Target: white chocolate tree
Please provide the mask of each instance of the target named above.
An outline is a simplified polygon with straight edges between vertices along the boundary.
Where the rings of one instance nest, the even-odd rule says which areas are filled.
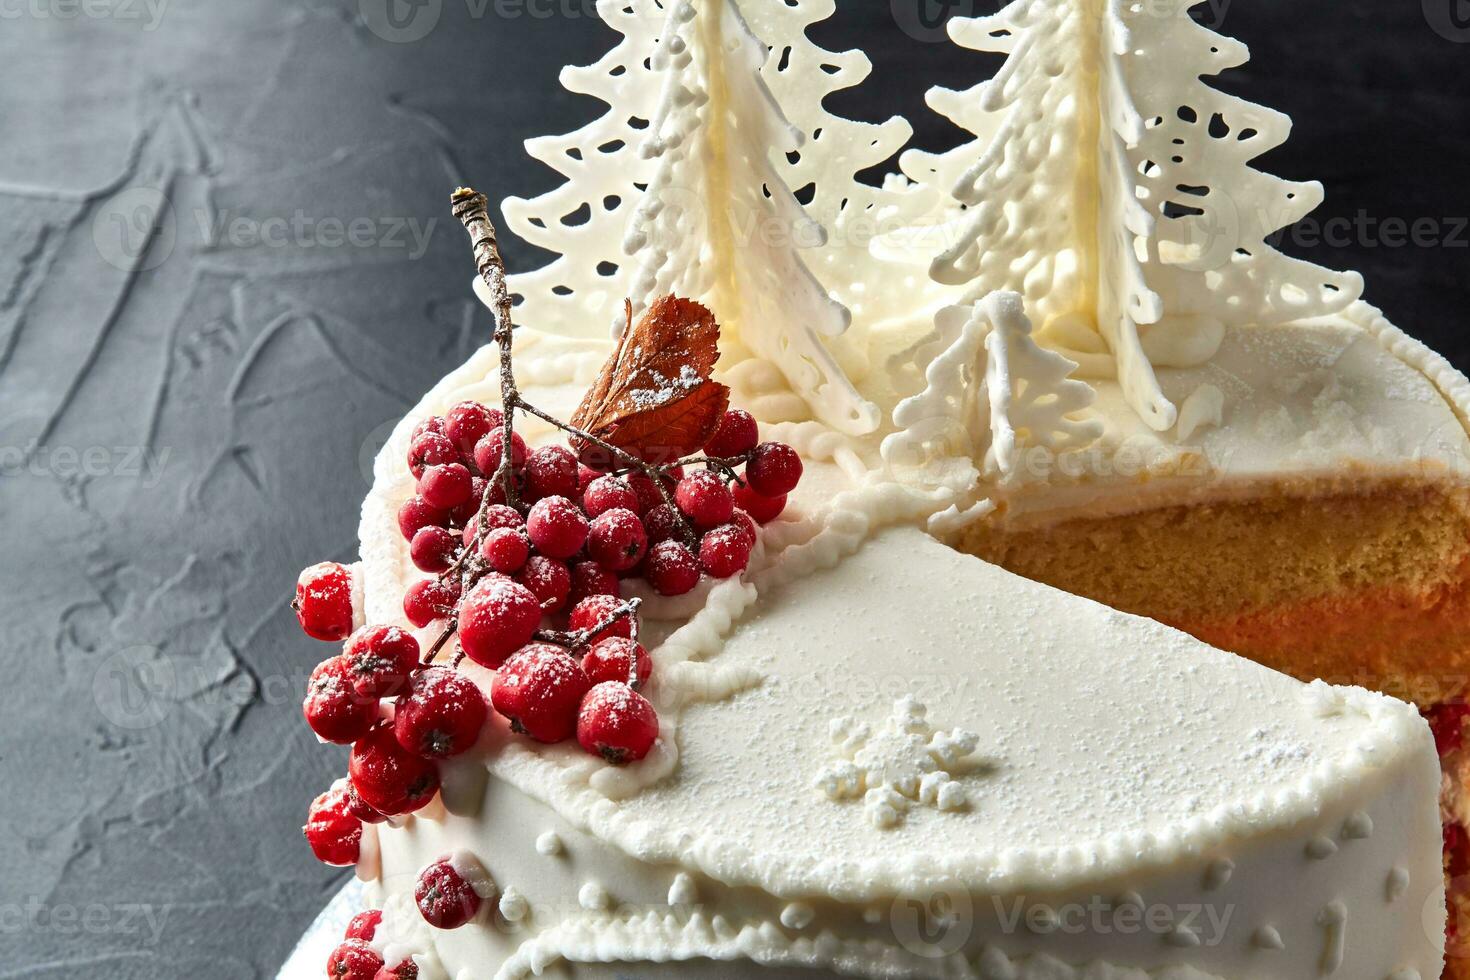
[[[1069,377],[1077,365],[1057,352],[1037,346],[1018,292],[992,293],[969,305],[947,307],[936,319],[935,352],[928,359],[923,390],[899,403],[892,418],[900,430],[884,439],[881,454],[890,466],[920,468],[936,481],[962,493],[972,490],[982,475],[1004,485],[1022,482],[1029,476],[1023,464],[1027,451],[1042,450],[1050,465],[1061,455],[1090,445],[1102,432],[1098,423],[1081,415],[1095,400],[1092,387]],[[946,469],[944,461],[982,459],[981,468]]]
[[[533,199],[510,198],[501,203],[507,226],[522,239],[557,254],[547,266],[508,278],[511,290],[523,300],[516,318],[543,330],[572,335],[605,335],[607,324],[626,296],[626,259],[620,247],[631,216],[655,168],[655,162],[639,154],[658,89],[657,77],[647,61],[656,46],[663,19],[652,1],[598,0],[598,15],[624,39],[592,66],[563,68],[559,80],[569,92],[596,97],[608,104],[608,112],[572,133],[527,140],[527,153],[566,178],[566,182]]]
[[[679,0],[661,7],[652,0],[601,0],[598,11],[625,36],[622,44],[590,70],[567,70],[567,87],[601,97],[612,107],[605,116],[570,136],[530,143],[532,153],[568,175],[568,183],[535,201],[507,201],[507,222],[519,235],[562,254],[546,268],[513,279],[512,288],[524,297],[523,321],[566,332],[584,332],[587,323],[622,325],[621,298],[631,298],[637,312],[658,295],[673,293],[700,300],[713,308],[725,329],[729,357],[752,354],[776,364],[816,417],[847,433],[870,432],[879,422],[878,410],[859,395],[822,340],[845,331],[851,316],[804,263],[802,253],[827,243],[826,230],[798,203],[778,166],[792,166],[786,155],[799,153],[804,134],[787,120],[764,80],[765,74],[805,76],[802,92],[817,113],[823,90],[810,76],[823,76],[817,56],[766,71],[768,60],[781,58],[751,31],[736,0]],[[746,0],[755,6],[786,6],[786,0]],[[565,218],[590,212],[592,220],[569,226]],[[795,25],[773,16],[771,29],[795,29]]]
[[[752,31],[771,46],[761,75],[791,124],[808,138],[801,150],[775,159],[787,187],[811,192],[806,211],[829,232],[827,245],[811,251],[808,263],[820,281],[852,311],[855,324],[865,325],[895,314],[897,304],[912,310],[912,298],[901,288],[892,288],[892,270],[872,255],[868,244],[881,231],[880,214],[891,195],[858,179],[858,173],[890,159],[911,138],[912,126],[898,115],[878,124],[834,116],[823,105],[829,95],[861,84],[871,74],[871,62],[861,50],[834,52],[819,47],[805,34],[810,27],[833,16],[837,0],[744,0],[742,6]]]
[[[1265,242],[1268,235],[1308,214],[1322,199],[1321,184],[1290,182],[1252,170],[1248,162],[1286,139],[1291,124],[1285,115],[1221,93],[1201,81],[1247,60],[1246,48],[1195,23],[1186,12],[1197,0],[1016,0],[993,16],[950,21],[950,35],[962,47],[1008,55],[996,76],[964,92],[936,89],[929,104],[978,138],[948,155],[906,154],[902,163],[909,176],[929,185],[931,199],[952,196],[943,247],[930,266],[934,279],[957,286],[963,303],[1002,289],[1020,292],[1043,343],[1063,349],[1090,374],[1115,373],[1131,406],[1155,430],[1172,428],[1178,411],[1159,389],[1154,367],[1194,365],[1212,356],[1227,328],[1287,322],[1338,311],[1358,298],[1362,279],[1284,256]]]

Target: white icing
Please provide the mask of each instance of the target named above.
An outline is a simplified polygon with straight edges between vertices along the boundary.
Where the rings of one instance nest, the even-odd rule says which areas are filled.
[[[544,856],[553,856],[560,855],[563,851],[563,844],[559,835],[554,831],[546,831],[536,838],[535,845],[537,852]]]
[[[1308,841],[1305,848],[1305,855],[1312,860],[1322,860],[1334,856],[1338,851],[1338,846],[1331,838],[1324,835],[1317,835]]]

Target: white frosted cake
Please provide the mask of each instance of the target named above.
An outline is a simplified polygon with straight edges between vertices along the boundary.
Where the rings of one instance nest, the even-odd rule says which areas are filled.
[[[995,78],[930,100],[978,138],[941,157],[909,152],[881,189],[854,178],[904,143],[902,119],[876,127],[829,116],[820,99],[863,78],[865,58],[817,50],[803,32],[833,11],[832,0],[603,0],[598,11],[625,39],[595,67],[566,70],[565,83],[612,106],[584,130],[529,147],[570,181],[543,199],[504,203],[509,227],[561,258],[508,283],[483,197],[457,190],[453,210],[470,234],[490,341],[404,418],[379,457],[361,521],[361,563],[304,572],[296,605],[309,634],[346,645],[314,674],[304,712],[324,740],[354,745],[349,777],[314,802],[306,835],[323,861],[355,865],[371,899],[326,967],[337,980],[551,977],[1311,978],[1433,980],[1446,964],[1446,872],[1470,862],[1460,778],[1465,699],[1448,670],[1470,658],[1470,628],[1457,615],[1470,572],[1470,384],[1359,299],[1361,281],[1275,254],[1263,238],[1317,203],[1320,187],[1268,178],[1245,163],[1285,136],[1287,120],[1199,82],[1244,60],[1244,48],[1194,25],[1182,4],[1017,0],[995,16],[951,23],[956,42],[1010,55]],[[1356,644],[1332,619],[1385,626]],[[589,223],[560,222],[590,201]],[[1417,666],[1435,683],[1405,690]]]

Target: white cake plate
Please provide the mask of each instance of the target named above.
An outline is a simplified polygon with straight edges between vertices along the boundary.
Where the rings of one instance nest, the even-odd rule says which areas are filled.
[[[350,919],[364,908],[365,900],[363,883],[352,877],[328,904],[308,928],[276,976],[276,980],[320,980],[326,975],[326,963],[332,951],[342,940],[343,934]]]

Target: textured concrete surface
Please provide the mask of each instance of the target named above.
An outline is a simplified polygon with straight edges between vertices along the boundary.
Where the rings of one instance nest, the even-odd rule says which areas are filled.
[[[0,651],[0,978],[270,977],[305,924],[344,878],[313,863],[298,833],[306,802],[344,767],[343,751],[318,746],[298,718],[304,676],[325,651],[298,633],[285,603],[297,569],[317,559],[351,559],[369,459],[394,418],[485,338],[485,319],[467,298],[468,256],[444,206],[449,188],[466,180],[496,196],[542,191],[557,179],[521,155],[520,140],[595,116],[601,107],[555,86],[560,64],[592,61],[612,39],[583,0],[14,0],[0,4],[0,467]],[[1226,86],[1297,116],[1296,139],[1266,161],[1277,173],[1323,178],[1330,196],[1322,215],[1434,221],[1439,244],[1394,247],[1359,231],[1338,247],[1295,245],[1291,250],[1369,273],[1369,295],[1403,325],[1470,366],[1466,328],[1470,107],[1462,86],[1470,45],[1452,0],[1394,4],[1316,0],[1216,0],[1203,16],[1251,43],[1258,60]],[[871,86],[834,99],[833,109],[868,118],[910,112],[926,145],[939,146],[956,133],[923,110],[919,94],[928,82],[969,85],[987,59],[918,38],[922,0],[843,0],[838,20],[817,35],[826,46],[868,45],[878,65]],[[512,244],[513,265],[535,261]],[[384,19],[390,1],[406,19]]]

